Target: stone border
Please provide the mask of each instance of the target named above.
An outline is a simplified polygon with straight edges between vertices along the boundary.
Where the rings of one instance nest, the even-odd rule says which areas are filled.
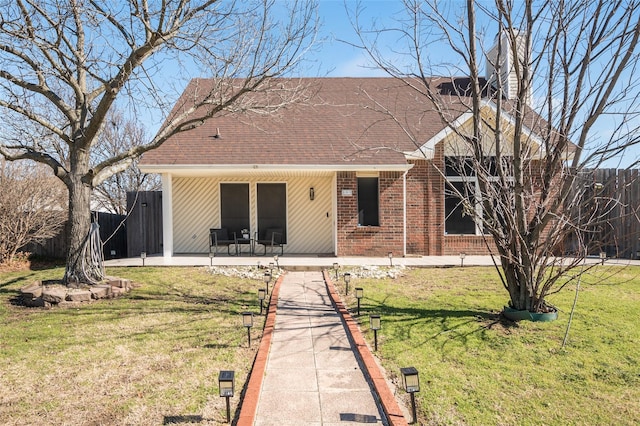
[[[406,426],[408,424],[395,398],[386,381],[385,375],[381,371],[364,339],[357,323],[346,308],[335,289],[331,279],[330,274],[327,270],[323,270],[324,280],[330,297],[334,306],[342,318],[352,339],[363,366],[365,367],[367,374],[371,381],[380,403],[390,425],[395,426]]]
[[[68,287],[62,284],[46,284],[41,281],[37,281],[21,288],[20,291],[19,299],[26,307],[35,307],[50,308],[56,306],[61,308],[68,307],[76,307],[83,303],[89,303],[101,299],[106,299],[118,297],[130,291],[132,287],[130,280],[110,277],[106,279],[103,283],[82,288],[76,288]]]
[[[247,383],[246,390],[241,402],[240,411],[238,417],[237,426],[250,426],[254,424],[255,417],[259,400],[262,383],[264,376],[276,319],[276,315],[280,286],[286,272],[283,272],[278,278],[272,290],[263,332],[257,354],[250,372],[249,379]]]

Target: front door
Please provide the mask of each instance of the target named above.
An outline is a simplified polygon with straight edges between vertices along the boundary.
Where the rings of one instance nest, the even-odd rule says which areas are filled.
[[[284,243],[286,243],[287,237],[287,223],[286,212],[287,214],[286,185],[283,183],[257,183],[257,214],[259,238],[262,238],[267,229],[281,229],[283,234]]]

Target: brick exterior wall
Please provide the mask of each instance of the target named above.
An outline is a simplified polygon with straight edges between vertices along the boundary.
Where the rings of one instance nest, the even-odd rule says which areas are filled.
[[[462,252],[472,255],[489,253],[483,236],[463,235],[444,235],[444,192],[445,184],[439,170],[444,170],[444,153],[440,143],[436,149],[433,160],[412,160],[413,168],[408,171],[406,178],[407,255],[457,255]],[[396,256],[401,256],[403,252],[403,219],[404,215],[403,200],[403,172],[381,172],[379,178],[380,206],[380,226],[358,227],[357,182],[357,172],[338,172],[337,177],[337,220],[338,256],[385,256],[391,251]],[[343,190],[351,191],[352,196],[343,196]],[[488,236],[488,241],[492,247],[492,239]]]
[[[338,201],[337,222],[338,256],[386,256],[389,251],[400,257],[403,252],[403,219],[404,215],[403,196],[403,172],[381,172],[379,176],[379,226],[358,226],[357,177],[356,172],[338,172],[337,177],[337,193]],[[343,191],[351,191],[351,195],[343,195]]]

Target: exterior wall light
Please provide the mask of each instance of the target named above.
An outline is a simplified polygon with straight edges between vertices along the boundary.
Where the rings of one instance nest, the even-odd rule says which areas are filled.
[[[377,340],[377,331],[381,329],[381,320],[380,315],[370,315],[370,329],[374,331],[374,350],[377,351],[378,344]]]
[[[219,385],[219,391],[220,397],[226,397],[226,422],[230,424],[230,399],[234,394],[234,371],[226,371],[222,370],[224,371],[220,371],[218,379]]]
[[[315,192],[314,187],[310,187],[309,192],[309,198],[312,202],[315,198]]]
[[[411,395],[412,409],[412,420],[411,424],[417,423],[416,412],[415,396],[414,394],[420,390],[419,384],[419,380],[418,371],[413,367],[407,367],[405,368],[401,368],[402,382],[405,391]]]

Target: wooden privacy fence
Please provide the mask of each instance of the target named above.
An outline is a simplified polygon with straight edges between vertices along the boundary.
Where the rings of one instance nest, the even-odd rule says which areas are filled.
[[[92,222],[96,221],[100,226],[100,237],[103,242],[103,251],[105,259],[121,258],[126,256],[127,250],[127,236],[125,220],[126,216],[103,212],[92,212]],[[39,255],[56,258],[64,258],[67,250],[67,227],[65,226],[58,235],[40,243],[31,243],[24,248],[25,251]]]
[[[594,189],[594,195],[591,200],[592,207],[595,211],[604,216],[604,221],[595,232],[594,238],[601,242],[601,250],[607,253],[607,257],[614,257],[632,259],[640,259],[640,170],[597,169],[588,171],[593,175],[593,183],[602,184],[602,189]]]
[[[143,251],[149,254],[158,254],[163,252],[162,213],[162,195],[161,191],[127,192],[127,210],[129,214],[127,221],[127,257],[139,257]]]

